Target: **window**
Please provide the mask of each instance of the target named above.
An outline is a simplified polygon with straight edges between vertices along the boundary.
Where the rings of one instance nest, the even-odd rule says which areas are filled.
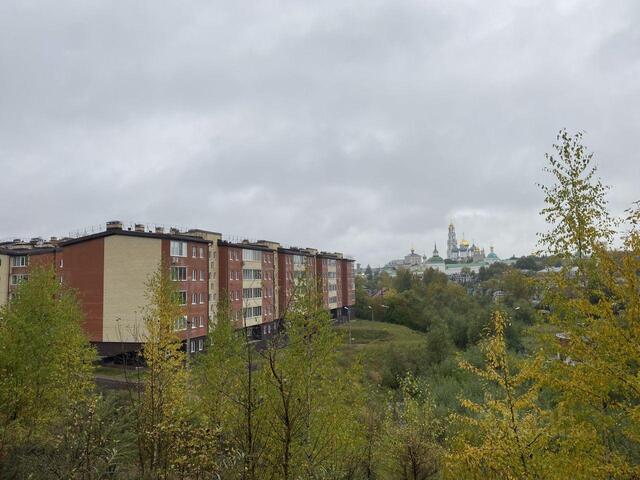
[[[199,293],[199,302],[200,304],[204,304],[204,293],[200,292],[202,293]]]
[[[197,341],[193,340],[191,342],[191,353],[195,353],[196,349],[196,342]]]
[[[192,281],[196,281],[197,279],[197,272],[194,268],[192,271]]]
[[[191,321],[190,328],[193,329],[197,328],[198,324],[198,320],[197,317],[193,316]]]
[[[199,256],[200,258],[204,258],[204,249],[203,247],[199,247]]]
[[[243,249],[242,252],[242,260],[245,261],[254,261],[258,262],[262,261],[262,252],[257,250]]]
[[[243,308],[242,315],[243,313],[244,318],[258,317],[262,315],[262,308],[261,306],[258,306],[254,307],[249,307]]]
[[[193,246],[192,249],[192,258],[196,258],[197,254],[196,256],[197,250],[195,246]]]
[[[187,316],[183,316],[175,321],[175,330],[186,330],[187,318]]]
[[[27,265],[27,256],[15,256],[17,257],[12,257],[11,265],[17,267],[23,267]]]
[[[258,298],[262,297],[262,288],[243,288],[242,293],[243,298],[247,299],[254,298]]]
[[[200,327],[204,327],[204,316],[200,316],[199,321],[199,325]]]
[[[204,350],[203,349],[204,342],[203,339],[199,339],[198,342],[198,350],[200,351]]]
[[[182,306],[186,305],[187,301],[187,292],[185,291],[179,291],[178,294],[179,304]]]
[[[192,303],[193,305],[197,304],[197,293],[193,292],[192,295]]]
[[[204,281],[205,279],[205,273],[202,269],[200,272],[200,281]]]
[[[243,269],[243,280],[257,280],[262,278],[262,270],[256,269]]]
[[[26,274],[14,274],[16,275],[11,275],[11,285],[17,285],[22,282],[28,280],[28,275]]]
[[[187,274],[186,267],[177,266],[172,266],[171,269],[171,280],[176,281],[185,281],[187,277]]]
[[[64,260],[62,259],[60,259],[60,268],[63,268],[64,266]]]
[[[177,257],[187,257],[187,243],[178,241],[170,241],[170,256]]]

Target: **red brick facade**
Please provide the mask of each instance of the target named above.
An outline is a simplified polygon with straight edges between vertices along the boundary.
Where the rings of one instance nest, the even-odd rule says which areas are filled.
[[[142,317],[136,306],[144,295],[144,280],[161,264],[169,268],[183,303],[184,316],[176,321],[176,330],[179,337],[190,342],[187,348],[201,350],[211,322],[209,316],[215,301],[209,289],[219,288],[219,298],[228,297],[233,318],[238,328],[249,326],[256,339],[275,332],[279,320],[283,318],[295,294],[297,278],[306,274],[317,281],[325,308],[330,309],[334,318],[343,319],[348,308],[355,303],[353,261],[342,258],[340,254],[324,254],[311,249],[284,248],[275,242],[237,243],[215,240],[216,254],[210,255],[212,241],[198,235],[199,229],[183,233],[173,229],[165,234],[163,229],[147,230],[141,225],[125,230],[120,222],[110,222],[104,232],[83,237],[42,244],[19,242],[0,244],[0,253],[9,257],[8,277],[0,279],[9,285],[4,291],[10,296],[20,282],[37,265],[54,265],[56,277],[76,291],[85,315],[84,327],[89,339],[105,351],[114,352],[106,344],[114,343],[114,325],[123,325],[122,318],[129,322],[140,322]],[[131,348],[135,348],[136,339],[128,341]]]

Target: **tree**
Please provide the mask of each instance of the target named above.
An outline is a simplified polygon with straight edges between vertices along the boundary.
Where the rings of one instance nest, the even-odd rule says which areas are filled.
[[[373,281],[373,272],[371,267],[368,263],[365,269],[365,275],[368,281],[371,282]]]
[[[182,349],[182,342],[176,333],[176,324],[184,312],[179,304],[176,288],[170,277],[169,268],[165,265],[159,265],[158,269],[151,275],[147,283],[147,306],[143,309],[145,333],[143,333],[143,358],[147,367],[142,388],[131,387],[129,391],[135,416],[135,431],[138,450],[138,465],[141,477],[153,479],[178,477],[183,478],[207,474],[216,474],[218,454],[216,433],[200,425],[194,411],[195,400],[190,385],[185,353]],[[195,448],[201,455],[196,456],[192,454]],[[208,459],[207,463],[201,462],[202,458]]]
[[[546,154],[549,165],[544,170],[554,176],[556,183],[550,186],[540,185],[545,197],[546,206],[540,212],[552,228],[549,232],[539,234],[540,243],[552,254],[563,256],[575,255],[579,258],[589,254],[598,243],[609,241],[613,235],[613,222],[607,210],[606,193],[609,187],[603,185],[600,179],[596,177],[597,167],[592,164],[593,156],[582,144],[582,131],[570,136],[564,128],[557,135],[558,143],[553,145],[557,156]]]
[[[351,468],[356,422],[357,406],[360,396],[355,373],[340,371],[337,361],[337,351],[340,339],[332,327],[332,321],[322,304],[322,295],[314,279],[306,278],[298,280],[294,300],[285,314],[285,334],[278,335],[263,354],[266,379],[265,406],[269,449],[265,452],[266,476],[285,479],[300,478],[338,478]]]
[[[13,476],[20,467],[20,460],[43,451],[55,451],[54,428],[72,419],[76,405],[91,403],[94,395],[92,362],[95,358],[95,352],[90,346],[82,330],[83,315],[74,292],[59,283],[52,268],[36,268],[31,272],[28,280],[20,284],[15,295],[0,312],[0,476]],[[93,454],[88,454],[79,459],[86,468],[91,461],[98,461]],[[74,472],[68,472],[68,478],[74,478]]]
[[[550,435],[546,427],[546,421],[538,405],[538,389],[537,380],[538,362],[516,362],[509,359],[505,341],[506,317],[497,310],[492,317],[494,333],[482,347],[485,358],[485,368],[479,368],[464,360],[460,360],[460,367],[474,374],[485,382],[484,401],[479,403],[463,398],[462,403],[469,413],[465,415],[453,414],[453,420],[459,425],[459,431],[453,440],[446,464],[447,475],[451,478],[482,479],[526,479],[565,478],[547,470],[548,458],[551,453],[549,446]]]
[[[426,336],[426,358],[429,364],[436,364],[440,363],[452,354],[454,350],[454,347],[447,328],[444,322],[440,321],[433,322]]]
[[[390,478],[396,478],[406,480],[425,480],[436,477],[440,472],[443,450],[436,439],[443,433],[442,425],[434,416],[434,405],[424,383],[408,373],[404,378],[400,378],[400,387],[397,393],[397,399],[390,402],[385,424],[385,456],[384,469]]]
[[[237,478],[256,479],[258,474],[261,458],[261,452],[264,445],[260,398],[263,394],[262,376],[255,374],[256,367],[253,357],[253,345],[248,341],[246,329],[236,330],[232,317],[229,301],[227,295],[222,295],[218,306],[216,323],[209,333],[208,350],[202,358],[198,368],[199,388],[201,409],[210,427],[221,432],[224,450],[233,454],[228,456],[225,478]],[[235,455],[242,461],[238,463],[231,461]]]
[[[410,270],[403,268],[399,268],[397,271],[397,276],[393,280],[393,285],[396,290],[401,293],[411,289],[414,281],[414,277]]]
[[[638,210],[634,208],[629,215],[630,228],[619,251],[611,251],[604,245],[594,243],[590,260],[579,267],[578,276],[566,271],[550,276],[545,301],[551,308],[550,321],[561,333],[562,345],[553,336],[547,343],[548,356],[555,355],[563,361],[551,362],[545,372],[545,383],[558,395],[554,408],[558,417],[564,420],[566,429],[573,437],[589,431],[590,437],[580,459],[586,478],[637,478],[640,473],[640,422],[640,383],[637,366],[640,362],[640,281],[638,275],[640,268],[640,233],[634,220],[640,217]]]
[[[549,363],[543,372],[545,385],[554,393],[553,412],[557,419],[558,431],[564,428],[565,444],[570,445],[565,451],[576,452],[583,478],[636,478],[640,473],[640,432],[638,427],[640,392],[636,367],[640,362],[637,346],[640,340],[640,316],[638,272],[640,268],[640,243],[636,219],[640,218],[637,207],[629,211],[629,232],[624,236],[622,248],[615,252],[611,247],[614,222],[606,209],[605,188],[595,176],[596,168],[591,165],[592,156],[580,145],[581,135],[569,138],[563,130],[560,135],[563,145],[555,148],[562,154],[559,160],[548,157],[557,182],[553,187],[543,188],[547,207],[541,212],[549,222],[562,222],[540,238],[551,252],[565,258],[560,271],[545,276],[544,304],[549,306],[549,321],[559,335],[546,339],[547,356],[555,355],[558,361]],[[566,260],[572,252],[577,254],[578,261]],[[577,441],[582,449],[574,447]]]

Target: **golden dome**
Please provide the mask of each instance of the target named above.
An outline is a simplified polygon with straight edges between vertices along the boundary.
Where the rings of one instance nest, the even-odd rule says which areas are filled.
[[[460,243],[460,246],[468,247],[469,245],[469,241],[465,239],[462,239]]]

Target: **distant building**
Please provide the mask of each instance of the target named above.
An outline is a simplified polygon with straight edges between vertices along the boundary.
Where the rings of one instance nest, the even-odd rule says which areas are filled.
[[[499,257],[495,254],[493,245],[490,248],[490,252],[485,259],[486,264],[492,264],[500,261]]]
[[[425,268],[431,268],[438,271],[442,272],[446,272],[446,265],[444,259],[441,257],[439,255],[436,244],[434,244],[434,248],[432,256],[426,261]]]
[[[466,260],[479,261],[484,259],[485,257],[484,249],[479,248],[474,244],[470,244],[470,242],[463,237],[459,244],[457,242],[455,228],[452,222],[450,223],[448,229],[447,254],[447,259],[454,260]]]

